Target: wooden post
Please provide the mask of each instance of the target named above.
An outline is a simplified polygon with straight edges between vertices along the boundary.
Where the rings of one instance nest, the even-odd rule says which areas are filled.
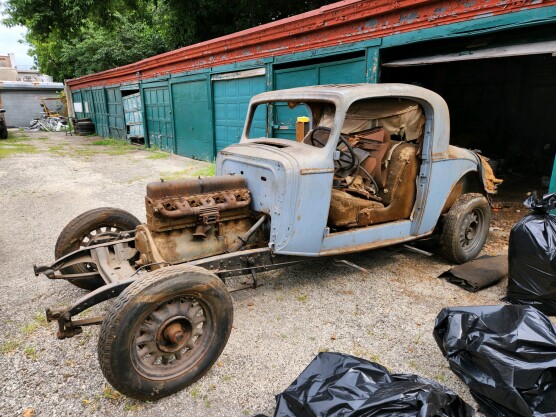
[[[309,124],[310,120],[309,117],[303,116],[301,116],[297,118],[296,125],[296,140],[297,142],[301,142],[308,132]]]

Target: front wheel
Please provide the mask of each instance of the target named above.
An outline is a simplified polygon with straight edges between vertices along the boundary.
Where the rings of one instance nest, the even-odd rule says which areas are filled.
[[[482,194],[470,193],[459,197],[445,216],[441,239],[442,247],[444,256],[450,261],[459,264],[467,262],[475,258],[481,251],[486,241],[489,231],[491,213],[489,204],[487,200]]]
[[[113,387],[127,396],[141,400],[156,399],[170,395],[192,384],[206,373],[216,361],[225,347],[232,328],[233,314],[232,300],[223,282],[215,275],[202,268],[188,265],[180,265],[159,269],[146,275],[131,285],[117,298],[108,311],[102,324],[98,346],[98,356],[101,368],[106,378]]]
[[[138,219],[127,211],[115,208],[105,207],[90,210],[82,214],[70,221],[62,231],[57,240],[55,247],[55,258],[58,259],[78,249],[113,240],[118,239],[120,232],[133,230],[141,223]],[[84,278],[77,280],[70,280],[71,283],[83,289],[92,290],[104,285],[104,281],[99,277],[94,277],[90,278]],[[61,271],[66,274],[76,274],[96,271],[96,267],[92,264],[87,263],[70,266],[65,268]]]

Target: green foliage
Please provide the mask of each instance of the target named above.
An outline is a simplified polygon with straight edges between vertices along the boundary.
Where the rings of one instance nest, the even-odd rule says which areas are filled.
[[[30,55],[34,56],[36,65],[44,73],[50,74],[58,81],[88,74],[127,64],[201,41],[207,40],[318,8],[336,0],[304,0],[298,3],[287,0],[230,0],[224,3],[219,0],[50,0],[46,2],[41,0],[6,0],[4,14],[8,16],[3,22],[9,26],[22,25],[29,29],[25,40],[30,46]]]

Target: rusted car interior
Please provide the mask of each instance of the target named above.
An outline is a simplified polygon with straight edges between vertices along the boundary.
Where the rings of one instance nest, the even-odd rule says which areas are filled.
[[[419,104],[405,99],[375,99],[359,101],[350,106],[345,119],[337,149],[339,153],[336,159],[332,195],[328,220],[328,225],[333,231],[347,228],[366,226],[409,218],[414,205],[416,193],[416,179],[419,169],[425,119],[423,110]],[[315,127],[307,133],[302,142],[312,146],[325,147],[335,118],[332,109],[312,104],[311,108]]]

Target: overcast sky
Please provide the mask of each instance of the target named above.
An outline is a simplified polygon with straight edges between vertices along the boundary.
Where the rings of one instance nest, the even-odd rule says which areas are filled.
[[[28,47],[26,44],[22,44],[17,41],[22,40],[26,31],[24,27],[15,27],[9,28],[2,24],[1,22],[5,16],[4,16],[0,10],[0,55],[6,55],[9,53],[14,53],[16,66],[20,66],[20,67],[33,65],[33,58],[27,55]]]

